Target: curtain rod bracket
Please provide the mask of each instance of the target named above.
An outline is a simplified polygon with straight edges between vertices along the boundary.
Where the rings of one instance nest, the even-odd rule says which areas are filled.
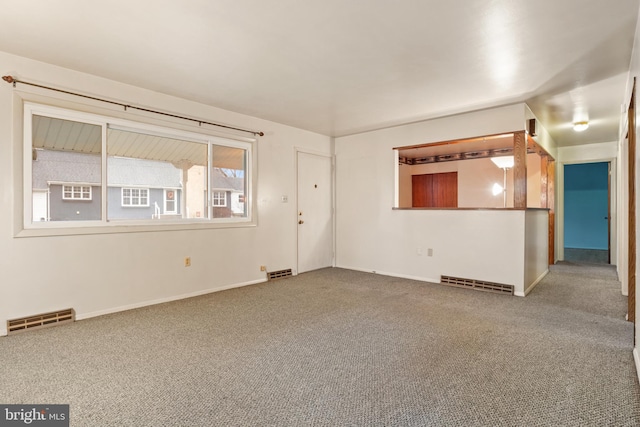
[[[137,110],[143,111],[190,121],[197,122],[199,126],[205,124],[243,132],[250,133],[256,136],[264,136],[264,132],[244,129],[217,123],[204,121],[188,117],[173,114],[155,110],[147,109],[142,107],[138,107],[104,99],[90,96],[55,88],[19,80],[10,75],[2,76],[3,81],[13,84],[14,89],[16,87],[16,83],[20,83],[32,86],[54,91],[85,98],[121,106],[126,112],[129,108]]]
[[[12,76],[8,75],[7,76],[3,76],[2,79],[8,83],[14,84],[13,85],[14,89],[16,86],[16,81]]]

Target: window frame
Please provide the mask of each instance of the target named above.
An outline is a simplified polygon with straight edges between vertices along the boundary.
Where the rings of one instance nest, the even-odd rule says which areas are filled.
[[[255,163],[254,152],[257,139],[230,134],[225,134],[193,125],[188,126],[171,120],[159,121],[136,116],[133,121],[127,113],[110,111],[106,115],[104,109],[93,108],[83,105],[71,104],[73,109],[41,104],[42,100],[37,96],[22,95],[17,98],[20,114],[16,119],[21,118],[22,134],[17,136],[14,142],[22,154],[18,169],[22,171],[22,191],[16,191],[16,210],[21,221],[15,223],[15,237],[23,237],[53,235],[96,234],[130,232],[163,231],[240,227],[252,227],[257,225],[254,192],[257,168]],[[211,188],[214,163],[212,147],[216,145],[244,150],[245,191],[250,201],[246,209],[246,216],[240,217],[214,218],[211,191],[207,191],[206,210],[201,218],[172,218],[171,221],[108,219],[107,148],[107,131],[110,126],[120,129],[133,129],[139,132],[192,142],[207,144],[206,184]],[[33,221],[32,214],[33,205],[32,170],[32,122],[35,115],[85,123],[100,126],[102,130],[100,195],[101,199],[101,216],[100,220],[76,221]],[[92,188],[92,200],[96,198]]]

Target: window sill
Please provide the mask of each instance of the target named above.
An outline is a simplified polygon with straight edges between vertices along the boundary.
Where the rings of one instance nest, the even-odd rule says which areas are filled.
[[[257,226],[256,222],[248,219],[243,221],[235,219],[229,220],[219,219],[214,222],[207,220],[188,222],[173,222],[165,221],[161,224],[146,221],[143,223],[138,222],[136,223],[116,221],[110,223],[95,225],[61,224],[57,223],[51,226],[37,226],[21,229],[15,235],[16,238],[83,235],[111,234],[130,233],[157,232],[224,229],[231,228],[244,228]]]
[[[392,207],[392,210],[406,210],[410,211],[415,210],[446,210],[469,211],[517,211],[536,210],[540,210],[549,211],[549,208],[538,208],[534,207],[522,208],[514,208],[510,207],[506,208],[482,208],[460,207],[451,207],[447,208],[441,207],[410,207],[404,208],[396,207]]]

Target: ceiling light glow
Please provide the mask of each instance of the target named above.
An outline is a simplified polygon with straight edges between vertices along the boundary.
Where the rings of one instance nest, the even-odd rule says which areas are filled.
[[[502,156],[500,157],[492,157],[491,159],[494,164],[500,168],[504,169],[508,169],[513,167],[514,165],[514,157],[512,156]]]
[[[585,130],[589,127],[589,123],[586,121],[583,121],[579,122],[575,122],[573,126],[574,131],[579,132],[581,132]]]

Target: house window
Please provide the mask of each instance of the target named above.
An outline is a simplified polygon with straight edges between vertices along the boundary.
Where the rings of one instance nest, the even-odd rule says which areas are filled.
[[[91,200],[92,196],[91,186],[81,186],[67,185],[63,185],[63,189],[62,196],[63,200]]]
[[[213,206],[218,207],[226,207],[226,192],[220,191],[214,191],[212,197],[213,202]]]
[[[149,190],[142,188],[122,188],[122,206],[137,207],[149,207]]]
[[[25,102],[24,113],[25,144],[23,153],[25,186],[23,223],[25,228],[69,228],[69,225],[56,227],[56,221],[75,222],[74,226],[107,227],[117,233],[122,230],[112,226],[119,221],[134,221],[143,225],[165,225],[169,228],[186,228],[179,224],[201,224],[253,223],[252,206],[245,204],[222,210],[213,207],[229,207],[228,194],[243,194],[251,201],[253,164],[252,160],[253,138],[238,140],[192,132]],[[51,194],[45,205],[39,194]],[[170,214],[171,221],[161,221],[166,214]],[[44,211],[48,212],[47,221],[41,221]],[[212,191],[213,187],[224,191]]]

